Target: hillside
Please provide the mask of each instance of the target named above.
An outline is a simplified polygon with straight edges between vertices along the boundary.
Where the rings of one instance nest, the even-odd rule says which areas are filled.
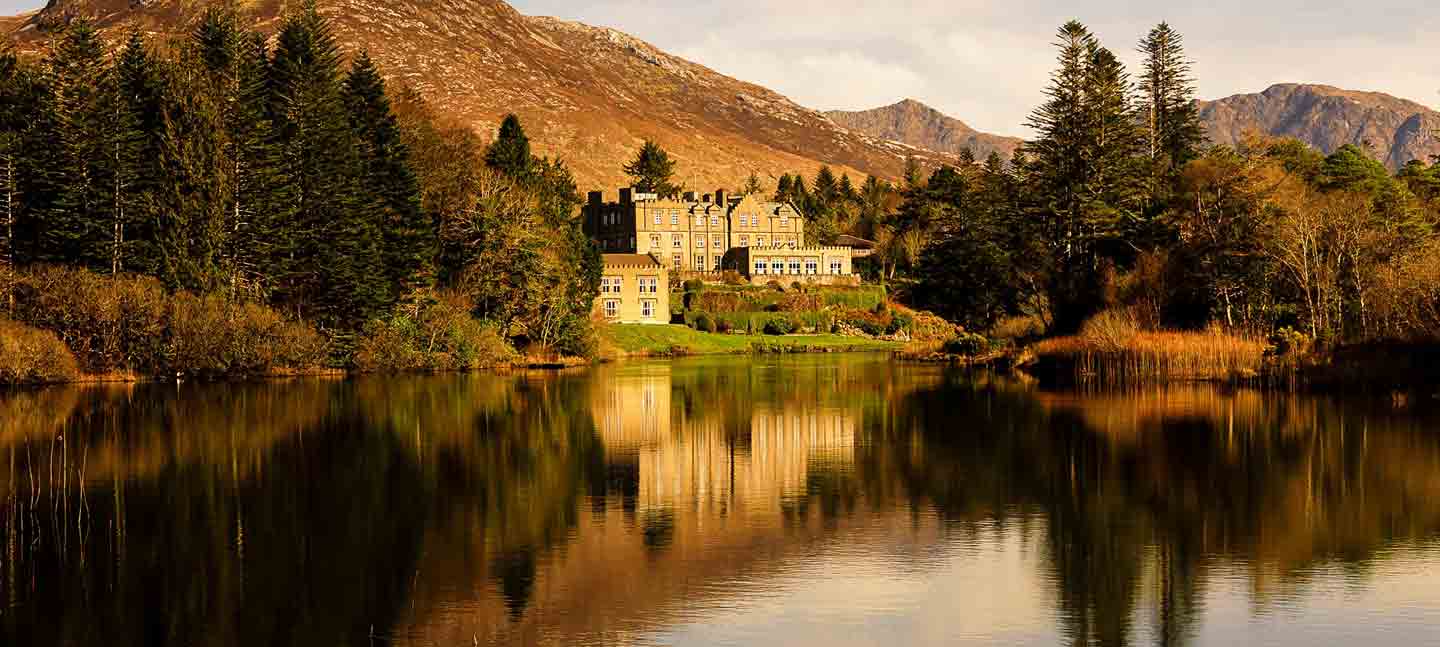
[[[823,115],[762,87],[740,81],[669,54],[622,32],[552,18],[524,16],[500,0],[321,0],[321,12],[333,21],[338,38],[349,53],[366,48],[389,77],[419,87],[444,114],[489,136],[505,113],[515,111],[523,119],[539,153],[561,156],[568,162],[582,188],[619,186],[625,180],[620,167],[646,137],[655,139],[679,160],[678,179],[692,188],[737,187],[754,171],[770,184],[784,172],[813,173],[822,162],[852,173],[898,177],[909,155],[933,165],[950,157],[841,129]],[[26,49],[40,49],[48,40],[45,29],[73,16],[91,17],[113,38],[133,25],[162,38],[183,33],[208,3],[195,0],[53,0],[39,13],[10,20],[8,33]],[[273,31],[285,6],[281,0],[258,0],[247,4],[259,28]]]
[[[1008,159],[1022,139],[995,135],[977,131],[961,121],[912,99],[907,99],[893,105],[864,111],[831,111],[824,114],[837,124],[852,131],[886,140],[890,140],[934,151],[957,154],[966,149],[970,149],[977,159],[982,160],[992,152],[997,152]]]
[[[1235,144],[1249,131],[1298,138],[1328,154],[1348,143],[1366,149],[1393,169],[1415,159],[1427,160],[1440,152],[1440,113],[1417,103],[1381,93],[1349,91],[1322,85],[1277,84],[1258,94],[1242,94],[1200,104],[1202,118],[1211,141],[1218,144]]]

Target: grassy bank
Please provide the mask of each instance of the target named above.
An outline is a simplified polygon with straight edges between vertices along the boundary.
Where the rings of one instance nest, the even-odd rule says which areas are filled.
[[[604,328],[601,334],[612,355],[625,356],[652,356],[805,352],[839,352],[890,351],[903,347],[899,343],[829,334],[766,336],[700,332],[681,325],[640,325],[614,324]]]

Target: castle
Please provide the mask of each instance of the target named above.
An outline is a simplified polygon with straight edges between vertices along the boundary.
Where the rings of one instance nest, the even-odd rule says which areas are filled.
[[[727,270],[761,284],[771,281],[841,284],[859,283],[852,266],[852,249],[846,246],[805,246],[803,217],[792,205],[762,199],[754,195],[731,197],[723,191],[698,196],[690,192],[672,200],[622,187],[618,202],[605,202],[603,192],[591,192],[583,211],[585,231],[598,242],[604,254],[638,254],[651,256],[678,276],[708,277]]]

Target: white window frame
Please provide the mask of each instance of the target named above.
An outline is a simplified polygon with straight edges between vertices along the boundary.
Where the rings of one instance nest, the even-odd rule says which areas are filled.
[[[712,247],[716,249],[723,249],[724,238],[722,236],[716,235],[712,237]]]
[[[658,294],[658,277],[639,277],[638,279],[640,291],[641,294]]]
[[[683,237],[679,234],[672,234],[672,247],[678,249],[683,249]]]
[[[739,245],[742,247],[749,247],[749,236],[746,234],[741,234],[739,237]]]
[[[655,312],[656,300],[652,299],[641,299],[641,317],[647,319],[653,319],[655,316]]]
[[[754,261],[754,273],[758,275],[763,275],[768,273],[768,263],[763,259],[758,259]]]
[[[722,270],[723,266],[723,256],[719,255],[713,255],[713,271],[718,272]]]
[[[698,249],[705,249],[705,235],[697,235],[695,238],[695,247]]]
[[[677,253],[672,256],[673,267],[680,270],[683,266],[683,255]]]
[[[829,265],[831,274],[837,275],[841,274],[843,269],[843,265],[841,261],[837,260],[832,260]]]
[[[671,212],[671,220],[670,225],[678,225],[679,216],[678,212]]]
[[[699,254],[694,257],[695,261],[695,270],[701,272],[705,272],[706,262],[705,264],[706,258],[704,254]]]
[[[653,214],[653,225],[662,225],[662,215],[660,211],[655,211]]]
[[[713,228],[720,228],[720,220],[718,216],[712,215],[710,218],[710,226]]]
[[[604,316],[608,319],[619,319],[620,303],[620,299],[605,299],[603,305]]]
[[[787,265],[790,274],[795,275],[801,274],[801,263],[799,259],[791,258]]]
[[[652,234],[650,238],[652,248],[657,248],[661,247],[662,237],[658,234]]]
[[[756,242],[756,246],[761,248],[765,247],[766,238],[762,235],[763,236],[757,236]]]
[[[807,259],[805,262],[805,272],[809,275],[813,275],[818,274],[819,261],[813,259]]]

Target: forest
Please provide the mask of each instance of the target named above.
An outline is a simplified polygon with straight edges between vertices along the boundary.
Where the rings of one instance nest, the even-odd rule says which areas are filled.
[[[57,373],[129,371],[152,375],[257,373],[319,365],[365,369],[467,368],[503,361],[516,349],[545,355],[590,356],[597,342],[588,316],[600,273],[599,253],[580,229],[576,183],[562,161],[534,157],[520,121],[510,115],[489,146],[469,128],[441,120],[414,88],[388,86],[365,52],[343,57],[326,20],[309,4],[287,17],[270,45],[231,9],[209,9],[185,40],[156,44],[133,32],[113,54],[93,25],[79,19],[58,32],[43,60],[0,51],[0,311],[9,357],[43,355],[52,331],[76,356],[78,366],[0,366],[15,381]]]
[[[1042,103],[1026,122],[1035,134],[1009,161],[997,155],[925,171],[912,164],[898,185],[871,176],[858,185],[824,167],[810,182],[798,174],[780,177],[775,197],[797,203],[810,217],[811,242],[824,242],[837,233],[850,233],[879,243],[870,277],[888,282],[899,296],[977,331],[1007,338],[1070,335],[1098,323],[1137,330],[1213,331],[1262,340],[1276,352],[1376,342],[1434,342],[1440,333],[1440,160],[1412,161],[1393,174],[1368,151],[1349,144],[1326,156],[1298,141],[1255,134],[1236,147],[1208,145],[1198,119],[1194,83],[1180,34],[1162,22],[1140,40],[1141,68],[1134,78],[1084,25],[1071,21],[1056,36],[1057,61]]]

